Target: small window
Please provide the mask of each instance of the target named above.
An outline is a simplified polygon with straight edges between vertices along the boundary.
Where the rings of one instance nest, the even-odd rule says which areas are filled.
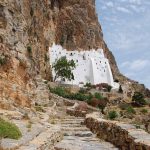
[[[101,61],[100,62],[101,64]]]
[[[106,62],[105,63],[106,65]]]
[[[70,56],[73,56],[73,53],[70,53]]]
[[[83,56],[83,60],[85,60],[85,56]]]
[[[78,60],[75,61],[78,62]]]

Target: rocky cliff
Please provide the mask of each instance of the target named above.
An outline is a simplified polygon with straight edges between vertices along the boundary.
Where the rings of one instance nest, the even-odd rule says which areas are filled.
[[[35,93],[38,86],[35,76],[40,76],[44,79],[51,80],[51,69],[49,63],[49,57],[48,50],[51,45],[54,42],[61,45],[69,50],[76,49],[81,50],[85,49],[98,48],[103,48],[105,54],[109,59],[114,76],[114,78],[120,78],[120,76],[122,80],[126,79],[120,75],[116,62],[113,55],[109,50],[103,39],[103,35],[101,27],[98,21],[98,18],[95,9],[95,0],[33,0],[35,1],[27,0],[1,0],[0,3],[0,92],[1,96],[0,97],[1,107],[4,107],[3,101],[9,100],[8,104],[12,103],[16,103],[23,106],[30,106],[36,94]]]

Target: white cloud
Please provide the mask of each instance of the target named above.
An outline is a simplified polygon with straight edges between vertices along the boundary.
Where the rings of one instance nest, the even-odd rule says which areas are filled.
[[[127,61],[122,63],[121,66],[123,68],[127,68],[128,70],[135,71],[140,71],[145,68],[149,66],[150,62],[149,60],[137,59],[138,60],[131,61]]]
[[[130,10],[124,7],[121,7],[120,6],[116,7],[117,10],[124,13],[131,13]]]
[[[138,5],[141,5],[141,0],[129,0],[130,3]]]
[[[107,2],[106,5],[106,6],[110,7],[114,7],[114,3],[110,1],[111,2]]]
[[[130,69],[134,71],[135,69],[135,71],[139,71],[143,69],[144,68],[145,68],[149,66],[149,60],[142,60],[138,59],[140,60],[136,60],[131,63]]]

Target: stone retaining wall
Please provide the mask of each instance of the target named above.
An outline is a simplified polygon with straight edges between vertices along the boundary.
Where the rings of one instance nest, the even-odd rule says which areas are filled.
[[[132,125],[127,124],[114,121],[105,120],[100,118],[97,113],[92,113],[94,114],[89,114],[86,116],[85,123],[88,128],[94,133],[97,134],[98,137],[112,143],[116,146],[122,150],[150,150],[150,134],[141,129],[137,129]]]
[[[85,111],[81,111],[70,109],[65,110],[67,111],[67,114],[71,115],[69,116],[82,117],[86,117],[86,112]]]

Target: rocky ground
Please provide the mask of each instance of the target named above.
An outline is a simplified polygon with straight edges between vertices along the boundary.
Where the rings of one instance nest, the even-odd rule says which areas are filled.
[[[49,103],[49,106],[43,107],[44,106],[39,106],[40,109],[34,110],[35,111],[28,110],[28,114],[24,115],[21,112],[17,111],[1,110],[0,113],[1,116],[6,119],[6,118],[10,120],[18,126],[22,133],[22,138],[18,140],[7,139],[2,139],[1,142],[1,149],[4,150],[8,149],[13,150],[38,150],[36,149],[45,150],[81,150],[86,150],[103,149],[101,150],[108,149],[106,150],[117,149],[113,145],[109,143],[99,139],[83,124],[84,120],[84,118],[82,117],[78,117],[70,116],[66,114],[66,109],[70,107],[70,106],[66,106],[68,102],[64,102],[63,99],[58,101],[56,101],[60,98],[58,96],[55,100],[56,95],[52,99],[51,103]],[[70,101],[69,104],[70,105]]]

